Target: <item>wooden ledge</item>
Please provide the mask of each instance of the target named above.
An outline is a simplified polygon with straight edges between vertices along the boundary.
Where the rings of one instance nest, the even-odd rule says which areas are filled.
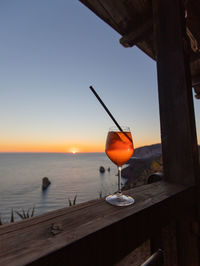
[[[168,223],[172,220],[180,219],[182,215],[189,213],[193,208],[195,204],[194,193],[194,188],[180,185],[170,184],[162,181],[152,184],[143,186],[127,191],[127,193],[135,198],[135,204],[128,207],[117,207],[107,204],[104,199],[90,201],[71,207],[58,210],[33,218],[12,224],[0,226],[0,264],[5,266],[10,265],[18,266],[27,265],[85,265],[108,265],[118,261],[148,238],[155,234],[160,228]]]

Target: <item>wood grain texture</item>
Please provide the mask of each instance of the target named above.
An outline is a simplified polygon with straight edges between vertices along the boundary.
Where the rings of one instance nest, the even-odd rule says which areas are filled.
[[[169,224],[162,229],[162,235],[161,233],[162,239],[162,245],[164,252],[164,262],[165,262],[164,266],[178,266],[178,257],[177,246],[176,227],[176,223],[175,221],[171,221]]]
[[[148,20],[150,21],[146,21],[144,25],[140,25],[140,27],[139,28],[135,28],[134,31],[127,33],[120,39],[120,43],[125,47],[131,47],[144,40],[145,38],[146,40],[146,35],[150,33],[148,32],[152,32],[152,26],[153,28],[152,20]]]
[[[199,167],[198,152],[196,132],[194,112],[190,71],[186,53],[184,49],[184,40],[186,35],[184,21],[183,17],[184,15],[180,0],[173,0],[165,1],[153,0],[154,14],[154,22],[157,50],[157,62],[158,84],[159,98],[161,129],[162,146],[164,170],[166,178],[170,181],[185,184],[194,183],[199,176]]]
[[[148,257],[148,260],[144,262],[141,266],[162,266],[163,264],[163,251],[160,249],[153,254],[152,255],[149,259]]]
[[[79,0],[115,30],[123,36],[131,35],[138,36],[138,32],[143,32],[143,35],[136,39],[131,45],[135,44],[150,57],[156,60],[155,53],[155,39],[152,28],[147,32],[143,30],[144,25],[149,21],[153,21],[152,8],[152,1],[138,0]],[[184,1],[187,12],[187,25],[191,32],[194,38],[197,42],[198,49],[194,52],[191,48],[191,46],[188,46],[188,51],[190,55],[190,65],[192,77],[200,75],[200,48],[200,19],[199,21],[200,13],[200,2],[195,0],[188,1]],[[193,62],[198,61],[198,64]],[[142,40],[139,42],[137,41]]]
[[[192,224],[195,222],[194,217],[188,215],[184,220],[179,220],[176,224],[177,247],[178,257],[178,265],[182,266],[186,265],[199,266],[200,264],[199,243],[199,238],[194,233],[192,230]]]
[[[142,186],[129,191],[128,193],[134,197],[136,201],[134,205],[123,208],[112,206],[106,203],[103,199],[99,200],[95,200],[72,207],[59,210],[13,224],[0,226],[0,265],[11,265],[15,266],[28,265],[58,265],[59,260],[59,266],[66,265],[111,265],[121,259],[154,234],[170,221],[187,214],[189,210],[194,208],[194,187],[187,188],[183,186],[170,184],[163,182],[159,182],[153,184]],[[56,234],[52,233],[52,229],[57,229]]]
[[[192,86],[188,55],[186,30],[185,11],[181,0],[169,0],[167,1],[153,0],[155,38],[156,38],[158,86],[161,128],[162,148],[164,172],[165,180],[172,182],[183,184],[196,184],[196,202],[200,203],[199,184],[200,175],[197,140],[195,122],[192,91]],[[192,214],[188,215],[189,220],[185,222],[188,219],[179,220],[177,228],[174,231],[175,239],[167,237],[173,235],[170,228],[164,238],[162,235],[162,244],[166,250],[165,266],[177,265],[181,266],[190,265],[199,265],[199,242],[196,237],[192,234],[190,229],[192,222]],[[196,205],[196,211],[198,210],[200,218],[200,205]]]
[[[138,26],[148,18],[152,15],[151,5],[150,2],[143,0],[120,1],[112,0],[79,0],[109,25],[122,35],[128,32],[130,32],[133,27]]]

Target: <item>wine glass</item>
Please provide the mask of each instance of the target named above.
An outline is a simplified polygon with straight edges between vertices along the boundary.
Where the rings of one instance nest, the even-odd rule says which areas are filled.
[[[118,131],[120,130],[116,127],[111,127],[109,130],[107,137],[105,151],[107,155],[112,162],[117,165],[118,169],[118,191],[115,193],[106,197],[106,201],[111,204],[117,206],[126,206],[130,205],[134,203],[134,199],[132,197],[122,194],[121,187],[121,173],[122,165],[126,163],[131,157],[134,151],[132,136],[129,127],[122,127],[122,131]]]

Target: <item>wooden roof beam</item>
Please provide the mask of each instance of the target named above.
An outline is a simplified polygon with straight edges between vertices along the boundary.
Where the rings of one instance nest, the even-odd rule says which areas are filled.
[[[188,37],[190,41],[191,48],[195,53],[200,52],[200,48],[198,43],[196,39],[188,27],[186,27],[186,32]]]
[[[200,75],[193,77],[192,80],[192,85],[193,87],[197,85],[200,85]]]
[[[137,28],[134,27],[134,28],[131,32],[127,33],[120,39],[120,43],[125,47],[132,47],[138,43],[144,40],[146,36],[146,34],[152,30],[153,30],[153,25],[152,20],[148,20],[141,26]]]

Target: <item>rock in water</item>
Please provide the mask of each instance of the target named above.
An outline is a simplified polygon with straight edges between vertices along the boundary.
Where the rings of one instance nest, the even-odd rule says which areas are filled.
[[[105,168],[102,166],[101,165],[99,169],[100,173],[104,173],[105,172]]]
[[[49,179],[47,178],[49,177],[44,177],[42,180],[42,190],[48,189],[47,188],[51,183]]]

